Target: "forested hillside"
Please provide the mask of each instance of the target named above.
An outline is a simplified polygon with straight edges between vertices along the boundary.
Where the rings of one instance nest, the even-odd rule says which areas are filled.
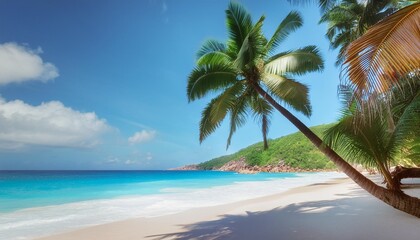
[[[255,144],[241,150],[233,154],[220,157],[198,164],[198,168],[206,170],[217,169],[219,168],[228,162],[238,160],[242,158],[250,165],[255,166],[275,165],[282,161],[287,165],[294,168],[305,169],[335,169],[335,166],[318,150],[312,144],[302,133],[299,132],[292,134],[269,141],[269,150],[263,150],[263,143],[261,142]],[[320,125],[311,128],[315,133],[322,137],[322,132],[331,125]]]

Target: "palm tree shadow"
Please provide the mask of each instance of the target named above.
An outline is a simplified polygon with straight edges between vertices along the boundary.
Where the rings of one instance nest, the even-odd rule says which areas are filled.
[[[392,209],[375,199],[364,197],[348,197],[336,200],[307,202],[299,204],[292,204],[282,208],[276,208],[268,211],[254,212],[248,212],[244,215],[223,215],[218,220],[200,222],[182,226],[185,231],[166,234],[148,236],[149,239],[157,240],[172,239],[191,239],[204,240],[237,239],[243,240],[250,239],[262,239],[266,240],[275,239],[293,240],[298,239],[338,239],[342,240],[351,239],[401,239],[401,231],[404,231],[404,240],[418,239],[420,232],[418,219]],[[400,217],[404,220],[404,224],[394,224]],[[388,219],[392,216],[393,221],[382,221],[382,219]],[[368,209],[383,209],[387,211],[374,211]]]

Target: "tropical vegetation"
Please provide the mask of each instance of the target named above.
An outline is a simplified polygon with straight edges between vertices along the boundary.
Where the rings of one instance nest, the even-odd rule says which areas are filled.
[[[399,91],[390,91],[394,88],[406,83],[406,82],[419,77],[420,71],[420,59],[419,55],[420,49],[419,41],[420,37],[419,29],[420,13],[420,2],[408,6],[396,12],[374,26],[373,26],[361,37],[349,44],[344,56],[346,59],[343,66],[344,84],[353,88],[353,92],[357,100],[362,100],[374,96],[382,97],[381,93],[392,92],[399,94]],[[371,107],[381,106],[374,101],[371,101]]]
[[[375,24],[385,17],[394,12],[401,4],[394,0],[380,1],[341,0],[343,1],[335,1],[336,3],[329,2],[329,7],[326,7],[322,16],[319,22],[322,23],[327,23],[328,26],[326,36],[330,41],[332,49],[340,49],[337,58],[336,65],[340,66],[343,62],[347,47],[353,41],[364,34],[369,27]]]
[[[261,166],[276,165],[280,162],[295,169],[308,170],[319,169],[327,169],[329,170],[336,169],[333,163],[323,154],[301,133],[298,132],[275,139],[269,140],[270,145],[271,147],[267,150],[263,150],[263,141],[249,146],[233,154],[223,156],[198,164],[198,169],[207,170],[211,170],[220,168],[225,164],[232,161],[236,161],[241,159],[245,159],[246,163],[251,166]],[[327,125],[322,125],[311,127],[312,131],[321,136],[332,124]]]
[[[250,105],[258,102],[256,95],[262,98],[278,111],[292,123],[322,152],[339,168],[360,186],[374,196],[393,207],[418,217],[420,217],[420,199],[406,195],[401,191],[394,189],[388,189],[376,184],[355,169],[326,144],[311,130],[279,103],[286,104],[297,110],[307,114],[310,113],[309,102],[304,102],[307,97],[307,88],[290,78],[286,73],[301,75],[311,71],[321,70],[323,66],[317,50],[313,46],[300,49],[296,55],[288,57],[291,52],[273,53],[276,46],[290,33],[296,28],[286,28],[286,34],[282,34],[282,23],[269,41],[264,37],[261,30],[264,19],[262,16],[254,25],[248,12],[238,4],[231,3],[226,11],[229,36],[228,44],[206,44],[200,52],[204,52],[200,57],[195,68],[189,76],[187,90],[189,101],[198,99],[210,93],[221,91],[223,92],[211,100],[210,104],[204,109],[200,126],[200,142],[217,128],[228,113],[230,114],[231,131],[229,136],[228,143],[233,132],[244,123],[247,111]],[[372,48],[370,47],[361,52],[352,59],[347,58],[348,72],[352,71],[351,61],[357,61],[358,57]],[[357,76],[350,74],[351,81],[357,81]],[[402,36],[417,36],[403,31]],[[417,62],[411,62],[410,66],[419,68]],[[361,68],[361,72],[372,65],[365,65]],[[415,74],[416,72],[412,70],[404,75]],[[358,91],[354,91],[354,96],[361,96]],[[418,54],[418,45],[413,51]],[[414,40],[414,45],[419,42],[418,38]],[[372,72],[368,72],[365,76],[371,76]],[[388,22],[386,18],[379,23]],[[415,25],[419,20],[415,21],[411,25]],[[391,31],[396,29],[387,27]],[[207,60],[200,60],[203,56]],[[381,91],[375,95],[381,95]],[[373,62],[378,60],[374,57]],[[384,47],[380,43],[379,47]]]
[[[341,47],[337,62],[341,64],[345,60],[343,67],[345,78],[341,87],[341,93],[344,97],[350,93],[352,97],[347,99],[347,106],[341,123],[336,126],[335,135],[339,134],[337,130],[341,125],[341,138],[337,138],[334,147],[341,146],[341,153],[347,155],[346,159],[370,165],[379,169],[386,180],[388,188],[399,189],[399,182],[391,178],[389,167],[396,154],[394,145],[405,150],[398,154],[400,159],[407,155],[418,156],[418,142],[410,132],[404,131],[402,135],[398,132],[402,130],[397,126],[404,125],[404,129],[410,129],[411,133],[419,129],[418,124],[419,115],[415,101],[418,89],[420,60],[418,48],[419,34],[418,36],[419,4],[409,5],[417,1],[364,1],[344,0],[325,10],[320,22],[328,22],[328,28],[327,35],[333,48]],[[352,159],[357,148],[358,153],[368,150],[372,153],[376,151],[375,157],[360,156]],[[376,136],[380,140],[370,139],[370,149],[363,150],[369,138],[368,133],[370,133],[370,137]],[[379,21],[402,7],[406,7],[388,17],[386,21]],[[398,118],[405,110],[412,114],[403,114],[403,119]],[[351,145],[348,140],[349,134],[353,136]],[[411,139],[410,141],[399,142],[402,138]],[[398,113],[395,112],[395,104],[398,104]],[[348,120],[344,130],[344,119]],[[410,160],[417,161],[412,156]],[[344,146],[348,150],[343,152]],[[328,142],[332,144],[331,137]],[[360,138],[363,132],[364,137]],[[376,23],[373,27],[369,27]]]
[[[400,179],[395,180],[391,173],[391,166],[404,164],[414,166],[418,160],[418,156],[416,150],[420,143],[420,81],[412,79],[412,81],[402,86],[402,89],[394,89],[394,91],[404,91],[391,99],[390,108],[386,106],[387,103],[377,101],[377,104],[382,104],[381,111],[376,111],[368,114],[369,108],[360,106],[356,101],[347,100],[346,102],[351,101],[352,105],[344,107],[341,118],[338,123],[326,130],[324,138],[325,142],[335,150],[348,161],[356,163],[362,164],[367,168],[376,168],[378,172],[384,176],[388,188],[395,190],[400,190]],[[363,118],[369,114],[373,116],[368,120]]]

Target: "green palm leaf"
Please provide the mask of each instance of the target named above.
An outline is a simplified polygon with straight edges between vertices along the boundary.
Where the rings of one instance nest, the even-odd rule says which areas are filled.
[[[403,108],[402,114],[398,118],[397,123],[395,127],[395,140],[397,145],[401,146],[405,143],[418,142],[420,141],[420,129],[419,125],[420,121],[420,87],[419,89],[420,84],[417,84],[417,88],[411,90],[407,90],[414,94],[403,100],[407,100],[394,106],[394,111],[396,107],[397,108]]]
[[[247,35],[243,41],[242,45],[238,52],[236,60],[234,62],[234,66],[239,69],[243,69],[247,66],[253,65],[255,59],[263,54],[265,50],[263,47],[265,44],[265,39],[261,33],[261,29],[264,19],[265,19],[263,15]]]
[[[264,74],[262,80],[269,90],[273,95],[278,97],[279,100],[284,102],[291,107],[307,116],[311,116],[311,109],[308,92],[308,87],[300,83],[288,78],[272,74]]]
[[[226,150],[230,146],[232,137],[238,128],[244,125],[246,121],[248,105],[248,97],[245,92],[242,96],[237,99],[236,100],[232,105],[230,111],[230,130],[229,135],[227,141]]]
[[[294,4],[298,4],[314,2],[318,2],[319,6],[320,7],[322,12],[324,12],[330,9],[338,0],[287,0],[290,2]]]
[[[281,75],[288,73],[298,75],[302,75],[309,72],[317,71],[321,71],[324,67],[323,60],[316,46],[309,46],[292,51],[283,52],[275,55],[268,59],[264,71],[267,73]]]
[[[199,139],[200,143],[218,128],[223,120],[224,119],[220,119],[219,121],[213,121],[213,118],[211,113],[212,111],[213,106],[216,100],[212,99],[207,105],[202,112],[199,127]]]
[[[200,134],[199,138],[200,142],[201,142],[218,128],[228,112],[234,106],[236,102],[236,96],[242,92],[243,88],[243,84],[238,82],[231,87],[226,89],[223,93],[212,99],[210,103],[206,107],[203,111],[199,129],[200,130]]]
[[[216,40],[207,40],[202,46],[198,52],[197,53],[197,59],[199,59],[203,56],[209,53],[218,52],[224,52],[226,51],[226,47],[225,44],[220,42]]]
[[[297,29],[302,26],[303,22],[302,18],[298,12],[292,11],[287,15],[279,25],[271,38],[268,42],[266,46],[267,51],[271,53],[276,49],[279,45],[289,34],[293,32]]]
[[[344,117],[340,122],[335,125],[324,132],[324,142],[339,153],[344,158],[350,162],[354,163],[358,163],[363,165],[367,167],[376,167],[376,163],[375,159],[370,150],[370,146],[364,143],[366,142],[361,140],[362,138],[355,133],[353,126],[353,121],[352,117]]]
[[[231,62],[230,56],[223,52],[210,52],[200,57],[197,61],[197,66],[212,65],[230,66]]]
[[[229,33],[229,37],[232,41],[229,47],[236,49],[240,49],[245,39],[252,27],[252,20],[250,14],[239,4],[231,1],[226,11],[227,19],[227,25]]]
[[[205,66],[201,66],[194,68],[190,75],[188,79],[187,90],[187,96],[189,101],[193,101],[197,99],[201,98],[210,92],[220,90],[232,85],[236,83],[236,74],[232,68],[228,66],[218,65],[207,65]]]
[[[266,100],[262,98],[258,95],[254,95],[251,100],[251,107],[253,111],[254,119],[257,120],[258,124],[260,124],[264,142],[264,149],[268,149],[267,137],[269,129],[271,123],[270,119],[273,109],[273,108]]]

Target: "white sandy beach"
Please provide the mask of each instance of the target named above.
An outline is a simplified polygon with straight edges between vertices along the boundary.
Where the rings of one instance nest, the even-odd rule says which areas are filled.
[[[366,193],[349,179],[338,179],[330,182],[296,188],[280,194],[212,207],[198,208],[175,214],[157,217],[133,219],[90,227],[62,234],[41,238],[43,240],[130,240],[149,239],[153,240],[162,239],[285,239],[306,239],[321,240],[338,239],[342,240],[351,239],[371,239],[392,240],[396,239],[415,240],[420,239],[420,219],[414,217],[394,209],[390,207]],[[409,189],[411,195],[420,196],[420,189]]]

